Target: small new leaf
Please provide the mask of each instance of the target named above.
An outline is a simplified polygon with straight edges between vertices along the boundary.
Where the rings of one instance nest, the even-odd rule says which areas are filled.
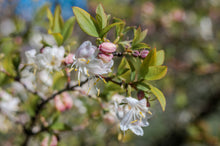
[[[145,77],[145,75],[148,71],[148,67],[151,66],[155,65],[156,59],[156,48],[155,48],[151,50],[145,59],[144,58],[142,65],[141,63],[140,72],[140,77]]]
[[[123,22],[116,22],[118,23],[113,23],[107,26],[101,31],[100,35],[101,39],[109,30],[115,26],[123,24]]]
[[[61,33],[63,37],[63,41],[65,41],[69,36],[70,38],[70,36],[72,33],[75,22],[75,17],[72,17],[70,18],[66,21],[62,30],[62,33]]]
[[[100,4],[99,4],[96,9],[96,19],[98,23],[98,25],[100,28],[101,29],[105,28],[107,24],[107,16],[104,11],[103,6]]]
[[[141,32],[141,28],[140,27],[136,30],[135,28],[134,33],[134,38],[132,44],[132,46],[134,46],[143,41],[147,34],[148,29],[147,31],[147,29]]]

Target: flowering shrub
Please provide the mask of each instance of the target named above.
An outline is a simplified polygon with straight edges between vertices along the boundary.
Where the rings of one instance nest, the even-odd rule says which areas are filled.
[[[74,127],[66,121],[60,121],[59,119],[65,111],[69,111],[78,112],[82,114],[91,113],[92,117],[98,115],[103,118],[103,122],[111,124],[118,123],[121,130],[126,136],[126,130],[131,130],[135,135],[142,136],[144,133],[142,127],[150,126],[148,120],[153,114],[149,108],[150,104],[154,99],[158,100],[164,112],[166,105],[166,100],[162,92],[152,84],[154,80],[159,80],[165,76],[167,72],[167,67],[163,66],[165,54],[163,50],[158,51],[142,41],[143,41],[147,34],[147,30],[142,31],[141,28],[130,27],[122,20],[118,18],[113,18],[105,13],[101,4],[96,9],[96,16],[94,17],[82,9],[77,7],[73,7],[74,16],[64,22],[61,16],[61,11],[59,6],[56,8],[54,16],[47,8],[47,14],[49,22],[48,34],[53,36],[55,42],[51,43],[45,39],[41,40],[42,46],[39,44],[40,48],[27,49],[22,57],[15,53],[11,57],[1,54],[1,76],[5,76],[8,80],[7,86],[3,86],[0,92],[1,102],[0,107],[1,111],[1,116],[8,118],[13,122],[20,124],[25,137],[22,145],[27,145],[30,139],[38,135],[43,136],[41,145],[56,145],[59,143],[60,135],[63,131],[75,131],[85,129],[92,121],[85,122],[77,127]],[[85,40],[76,50],[71,52],[72,42],[72,33],[75,20],[79,24],[80,28],[88,35],[95,38],[96,42]],[[99,104],[97,112],[92,113],[93,109],[85,107],[84,103],[80,100],[82,96],[84,100],[92,100]],[[8,90],[10,86],[15,86],[15,83],[21,89],[14,93]],[[108,39],[110,32],[116,35],[113,40]],[[127,35],[133,31],[133,38],[129,39]],[[16,95],[26,94],[19,99]],[[112,116],[117,117],[118,121],[116,123]],[[22,114],[25,118],[21,120]],[[77,110],[72,109],[74,106]],[[5,103],[9,103],[7,107]]]

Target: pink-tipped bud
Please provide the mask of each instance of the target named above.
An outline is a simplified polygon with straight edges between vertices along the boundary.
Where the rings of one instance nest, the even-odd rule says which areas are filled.
[[[65,58],[64,60],[65,64],[72,64],[73,62],[73,56],[75,55],[71,54],[68,54]]]
[[[141,58],[145,58],[149,53],[149,51],[147,50],[142,50],[140,53]]]
[[[110,42],[105,42],[99,45],[100,52],[101,51],[104,53],[110,53],[115,52],[117,48],[116,45]]]
[[[139,92],[138,90],[137,96],[138,100],[140,100],[144,98],[145,96],[144,91],[140,90]]]
[[[50,142],[49,141],[49,137],[45,137],[41,143],[41,146],[57,146],[58,145],[58,141],[56,136],[53,135]]]
[[[60,96],[56,96],[54,100],[55,102],[55,107],[58,111],[62,112],[65,111],[66,108],[63,102],[61,101]]]
[[[113,57],[113,54],[104,54],[100,53],[99,55],[98,53],[98,58],[102,60],[103,62],[107,63],[111,61]]]
[[[73,105],[73,103],[72,99],[68,93],[64,92],[63,94],[62,92],[62,98],[63,96],[62,100],[64,104],[66,109],[71,109]]]
[[[138,57],[140,54],[138,50],[134,50],[132,53],[132,54],[134,57]]]

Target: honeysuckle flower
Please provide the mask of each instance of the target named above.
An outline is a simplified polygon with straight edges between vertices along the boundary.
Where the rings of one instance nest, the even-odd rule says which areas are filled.
[[[10,117],[12,117],[13,116],[15,112],[17,112],[19,108],[18,105],[20,102],[20,100],[16,97],[12,97],[12,95],[11,95],[6,92],[2,90],[0,90],[0,110],[5,114]]]
[[[37,55],[36,56],[35,60],[38,68],[41,69],[46,69],[50,71],[57,70],[59,70],[63,59],[64,57],[65,50],[64,49],[61,45],[61,47],[53,46],[52,48],[50,47],[45,47],[43,51],[44,52]]]
[[[107,63],[103,62],[102,60],[97,58],[98,52],[98,51],[97,47],[93,46],[91,42],[89,41],[85,41],[77,50],[74,56],[73,57],[73,61],[74,59],[72,66],[71,65],[72,70],[74,69],[73,67],[75,66],[75,71],[78,71],[78,80],[80,84],[80,80],[81,74],[82,74],[91,78],[98,76],[101,78],[101,76],[100,75],[109,73],[110,71],[111,73],[111,68],[113,65],[113,60]]]
[[[116,51],[117,47],[116,45],[110,42],[103,42],[103,43],[99,45],[99,50],[104,53],[111,53]]]
[[[115,104],[116,115],[120,121],[120,129],[125,132],[125,131],[129,129],[135,134],[139,136],[143,136],[144,133],[142,127],[146,127],[150,125],[149,124],[147,120],[150,118],[151,113],[147,107],[146,106],[146,100],[145,98],[141,100],[140,101],[136,99],[131,97],[127,97],[122,100],[120,104],[119,105],[116,101]]]

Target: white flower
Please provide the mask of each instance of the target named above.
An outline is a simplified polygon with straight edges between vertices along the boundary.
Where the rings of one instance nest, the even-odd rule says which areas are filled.
[[[146,100],[145,98],[141,100],[140,101],[136,99],[131,97],[126,97],[128,98],[123,99],[120,104],[119,104],[115,102],[116,115],[120,121],[120,129],[125,132],[125,131],[129,129],[134,133],[139,136],[143,136],[144,133],[142,127],[146,127],[150,125],[149,124],[147,120],[150,118],[151,113],[146,106]]]
[[[52,48],[50,47],[46,47],[44,48],[42,53],[37,55],[35,59],[35,61],[37,65],[39,68],[40,69],[46,69],[50,71],[55,70],[59,70],[63,59],[64,57],[65,50],[64,49],[61,45],[61,47],[53,46]]]
[[[32,50],[29,50],[25,52],[26,60],[27,64],[29,64],[30,65],[35,63],[36,51],[35,49],[30,49]]]
[[[9,94],[6,92],[2,90],[0,90],[0,110],[5,114],[10,117],[13,116],[14,112],[18,111],[19,108],[18,105],[20,101],[17,97],[13,97]]]
[[[89,77],[95,77],[96,75],[100,77],[101,79],[101,76],[100,75],[109,73],[110,71],[111,73],[111,68],[113,65],[113,60],[107,63],[104,63],[101,59],[97,59],[98,50],[97,47],[93,46],[90,41],[85,41],[77,50],[74,56],[73,57],[73,62],[72,67],[75,66],[75,71],[78,71],[78,79],[80,82],[80,76],[81,74],[86,75]]]

